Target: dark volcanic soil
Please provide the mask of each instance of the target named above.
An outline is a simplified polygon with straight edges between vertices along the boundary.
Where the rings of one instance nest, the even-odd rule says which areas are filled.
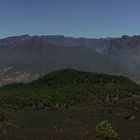
[[[79,105],[66,109],[55,110],[41,111],[32,111],[22,112],[8,113],[10,121],[18,126],[13,128],[7,128],[1,132],[1,138],[11,140],[67,140],[87,140],[85,139],[91,140],[96,139],[95,128],[100,121],[107,120],[111,123],[117,132],[119,133],[120,139],[125,140],[140,140],[140,97],[130,97],[126,99],[122,99],[115,103],[104,102],[88,103],[82,103]]]

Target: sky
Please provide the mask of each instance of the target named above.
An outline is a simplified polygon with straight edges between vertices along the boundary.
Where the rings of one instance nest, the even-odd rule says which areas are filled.
[[[21,35],[25,34],[34,35],[61,35],[77,37],[91,37],[95,38],[108,37],[118,37],[124,35],[140,35],[140,0],[0,0],[0,38],[11,36]]]

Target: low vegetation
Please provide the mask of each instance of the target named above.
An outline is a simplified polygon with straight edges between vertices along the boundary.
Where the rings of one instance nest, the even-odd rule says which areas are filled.
[[[117,133],[113,128],[109,122],[105,120],[105,121],[100,122],[96,127],[97,137],[101,139],[99,140],[118,140],[119,138],[118,134]]]

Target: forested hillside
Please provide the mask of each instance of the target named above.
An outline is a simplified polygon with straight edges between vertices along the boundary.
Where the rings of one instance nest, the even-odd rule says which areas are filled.
[[[37,80],[27,84],[21,84],[23,83],[7,85],[1,88],[0,89],[0,106],[5,108],[18,110],[16,109],[29,109],[38,108],[43,109],[47,107],[51,108],[68,106],[79,102],[88,101],[101,100],[103,101],[107,99],[110,101],[117,97],[118,99],[126,97],[131,96],[134,94],[139,94],[140,89],[138,85],[127,78],[120,76],[109,75],[101,74],[97,74],[69,69],[63,69],[65,70],[56,71],[52,72],[41,78]]]

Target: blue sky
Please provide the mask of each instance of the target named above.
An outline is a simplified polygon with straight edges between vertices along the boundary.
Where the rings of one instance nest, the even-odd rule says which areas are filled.
[[[67,36],[82,37],[93,37],[97,38],[104,37],[113,37],[120,36],[125,34],[130,35],[135,35],[140,34],[140,0],[0,0],[0,38],[9,36],[26,34],[33,35],[37,34],[38,35],[54,35],[59,34]]]

